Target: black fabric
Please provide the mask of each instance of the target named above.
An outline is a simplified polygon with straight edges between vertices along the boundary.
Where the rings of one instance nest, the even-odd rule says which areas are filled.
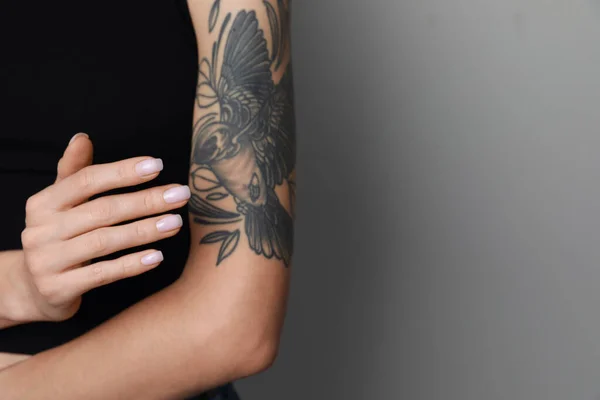
[[[223,386],[200,395],[187,399],[188,400],[240,400],[240,399],[232,384],[227,385]]]

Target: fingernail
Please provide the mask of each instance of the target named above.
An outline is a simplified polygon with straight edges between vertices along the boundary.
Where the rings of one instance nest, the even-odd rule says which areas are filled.
[[[145,176],[153,174],[159,172],[163,170],[163,163],[161,159],[147,159],[136,164],[135,167],[136,173],[140,176]]]
[[[86,133],[77,133],[70,139],[69,144],[69,145],[73,143],[76,139],[83,136],[86,137],[90,138],[89,137]]]
[[[156,223],[157,230],[160,232],[167,232],[179,228],[183,225],[182,217],[179,215],[172,215],[164,218],[160,220]]]
[[[190,190],[188,186],[185,185],[173,188],[172,188],[164,192],[163,196],[166,203],[175,203],[183,201],[189,199],[191,195]]]
[[[143,257],[142,256],[141,263],[144,265],[151,265],[159,263],[163,261],[164,260],[163,253],[160,251],[156,251],[154,252],[149,254]]]

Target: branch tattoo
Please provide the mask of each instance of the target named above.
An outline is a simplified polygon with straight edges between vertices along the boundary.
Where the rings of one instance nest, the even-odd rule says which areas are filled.
[[[201,117],[195,122],[192,152],[191,180],[194,188],[189,207],[196,224],[216,226],[216,230],[201,239],[200,244],[220,244],[216,266],[237,250],[242,232],[234,227],[241,223],[250,248],[258,255],[281,260],[286,267],[290,265],[293,249],[293,217],[282,204],[276,192],[276,188],[289,190],[292,215],[295,184],[292,180],[295,164],[295,125],[291,66],[284,62],[289,52],[289,2],[277,0],[276,7],[264,0],[272,38],[270,49],[254,11],[239,11],[234,18],[231,12],[226,14],[212,49],[212,56],[200,60],[196,104],[201,110]],[[208,23],[209,34],[215,29],[219,20],[221,0],[215,0],[210,11]],[[285,66],[281,80],[276,84],[272,75]],[[232,197],[235,205],[228,208],[221,205],[222,201]]]

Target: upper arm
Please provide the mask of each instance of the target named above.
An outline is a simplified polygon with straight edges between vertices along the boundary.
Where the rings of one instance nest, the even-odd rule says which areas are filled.
[[[241,265],[272,264],[271,269],[290,266],[293,249],[293,212],[295,157],[295,130],[292,77],[290,59],[289,4],[287,0],[188,0],[197,38],[199,58],[199,73],[194,115],[190,177],[192,196],[189,207],[192,233],[191,257],[203,260],[203,264],[228,268]]]
[[[243,346],[264,348],[266,359],[273,357],[284,318],[293,245],[293,217],[295,158],[295,127],[290,56],[289,5],[288,0],[188,0],[198,45],[199,63],[197,93],[194,110],[190,180],[192,196],[189,204],[191,237],[190,255],[180,281],[194,297],[186,301],[197,301],[206,305],[206,313],[196,318],[221,318],[222,330],[228,335],[237,330],[251,342]]]

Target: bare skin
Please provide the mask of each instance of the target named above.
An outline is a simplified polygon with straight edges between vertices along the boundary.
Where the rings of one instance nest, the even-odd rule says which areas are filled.
[[[30,357],[30,356],[18,354],[6,353],[0,353],[0,370],[1,370],[19,362],[23,361],[28,358]]]

